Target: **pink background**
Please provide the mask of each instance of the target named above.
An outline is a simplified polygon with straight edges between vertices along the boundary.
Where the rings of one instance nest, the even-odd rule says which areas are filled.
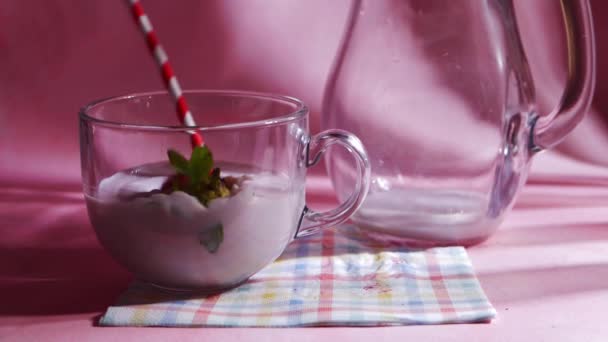
[[[538,340],[542,338],[583,341],[600,340],[608,305],[608,194],[607,183],[608,148],[608,63],[608,23],[601,19],[608,14],[608,6],[603,0],[592,0],[597,40],[598,80],[594,104],[580,126],[556,149],[535,159],[530,181],[509,218],[494,238],[469,250],[482,284],[499,312],[499,318],[489,325],[375,329],[179,330],[93,328],[92,321],[124,288],[130,279],[99,247],[88,224],[80,190],[77,109],[88,101],[101,97],[162,88],[161,81],[122,0],[102,1],[60,0],[3,0],[0,9],[0,337],[57,340],[112,337],[217,339],[229,337],[242,340],[294,339],[311,340],[356,337],[375,338],[456,335],[472,340]],[[345,0],[235,0],[177,1],[143,0],[184,88],[234,88],[285,93],[302,99],[312,107],[312,131],[317,133],[323,87],[338,45],[350,2]],[[546,113],[560,96],[565,78],[565,61],[556,1],[518,1],[518,14],[542,109]],[[310,183],[310,197],[320,208],[334,203],[323,168],[316,168]]]

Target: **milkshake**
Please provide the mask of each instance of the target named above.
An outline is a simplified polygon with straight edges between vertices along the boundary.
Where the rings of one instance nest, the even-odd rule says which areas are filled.
[[[90,219],[100,242],[118,262],[131,271],[140,279],[166,288],[183,289],[201,289],[212,291],[237,285],[277,258],[294,236],[304,205],[304,185],[289,179],[286,175],[270,173],[230,164],[221,164],[222,174],[241,180],[229,196],[214,199],[205,204],[195,197],[182,191],[161,192],[174,171],[169,163],[161,162],[143,165],[119,172],[101,181],[96,189],[89,189],[85,195]]]

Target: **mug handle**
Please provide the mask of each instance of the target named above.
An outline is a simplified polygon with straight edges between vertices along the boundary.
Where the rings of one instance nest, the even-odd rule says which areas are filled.
[[[533,140],[531,145],[534,152],[553,147],[563,139],[583,118],[591,102],[595,84],[595,43],[592,18],[590,5],[588,0],[560,0],[561,8],[566,35],[568,59],[568,78],[565,90],[556,108],[546,117],[537,117],[533,119],[532,124]]]
[[[345,221],[360,207],[368,192],[370,187],[371,175],[371,168],[367,153],[362,143],[359,138],[352,134],[343,130],[335,129],[331,129],[322,132],[312,137],[306,146],[306,167],[310,167],[316,165],[329,147],[335,144],[342,146],[354,157],[356,163],[357,173],[357,177],[355,187],[352,193],[347,200],[334,209],[322,212],[316,212],[310,209],[305,205],[297,232],[296,231],[295,238],[306,236],[314,233],[324,228],[340,224]]]

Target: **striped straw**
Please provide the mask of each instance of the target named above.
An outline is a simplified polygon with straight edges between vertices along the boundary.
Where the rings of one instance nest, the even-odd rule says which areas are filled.
[[[151,53],[154,57],[161,70],[164,81],[173,98],[176,103],[176,110],[178,118],[181,124],[189,127],[196,126],[195,122],[190,111],[183,95],[182,90],[170,64],[166,53],[159,41],[151,23],[148,17],[145,13],[139,0],[128,0],[134,17],[146,39],[147,44]],[[202,146],[204,143],[203,139],[199,132],[193,131],[189,131],[191,143],[193,148],[197,146]]]

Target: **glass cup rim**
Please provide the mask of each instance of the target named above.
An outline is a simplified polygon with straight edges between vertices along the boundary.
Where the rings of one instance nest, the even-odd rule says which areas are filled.
[[[192,130],[203,131],[231,130],[244,128],[274,126],[289,123],[304,117],[308,114],[308,107],[300,100],[294,97],[272,93],[236,90],[210,89],[192,89],[181,92],[184,94],[205,95],[228,96],[247,98],[255,98],[277,102],[282,102],[295,105],[295,110],[267,119],[246,121],[214,126],[195,125],[197,126],[169,125],[141,124],[115,121],[98,118],[88,114],[91,110],[101,105],[117,101],[149,96],[170,96],[169,92],[165,90],[133,93],[103,98],[90,102],[79,109],[79,116],[81,120],[93,123],[97,125],[114,128],[134,130],[151,131],[190,131]]]

